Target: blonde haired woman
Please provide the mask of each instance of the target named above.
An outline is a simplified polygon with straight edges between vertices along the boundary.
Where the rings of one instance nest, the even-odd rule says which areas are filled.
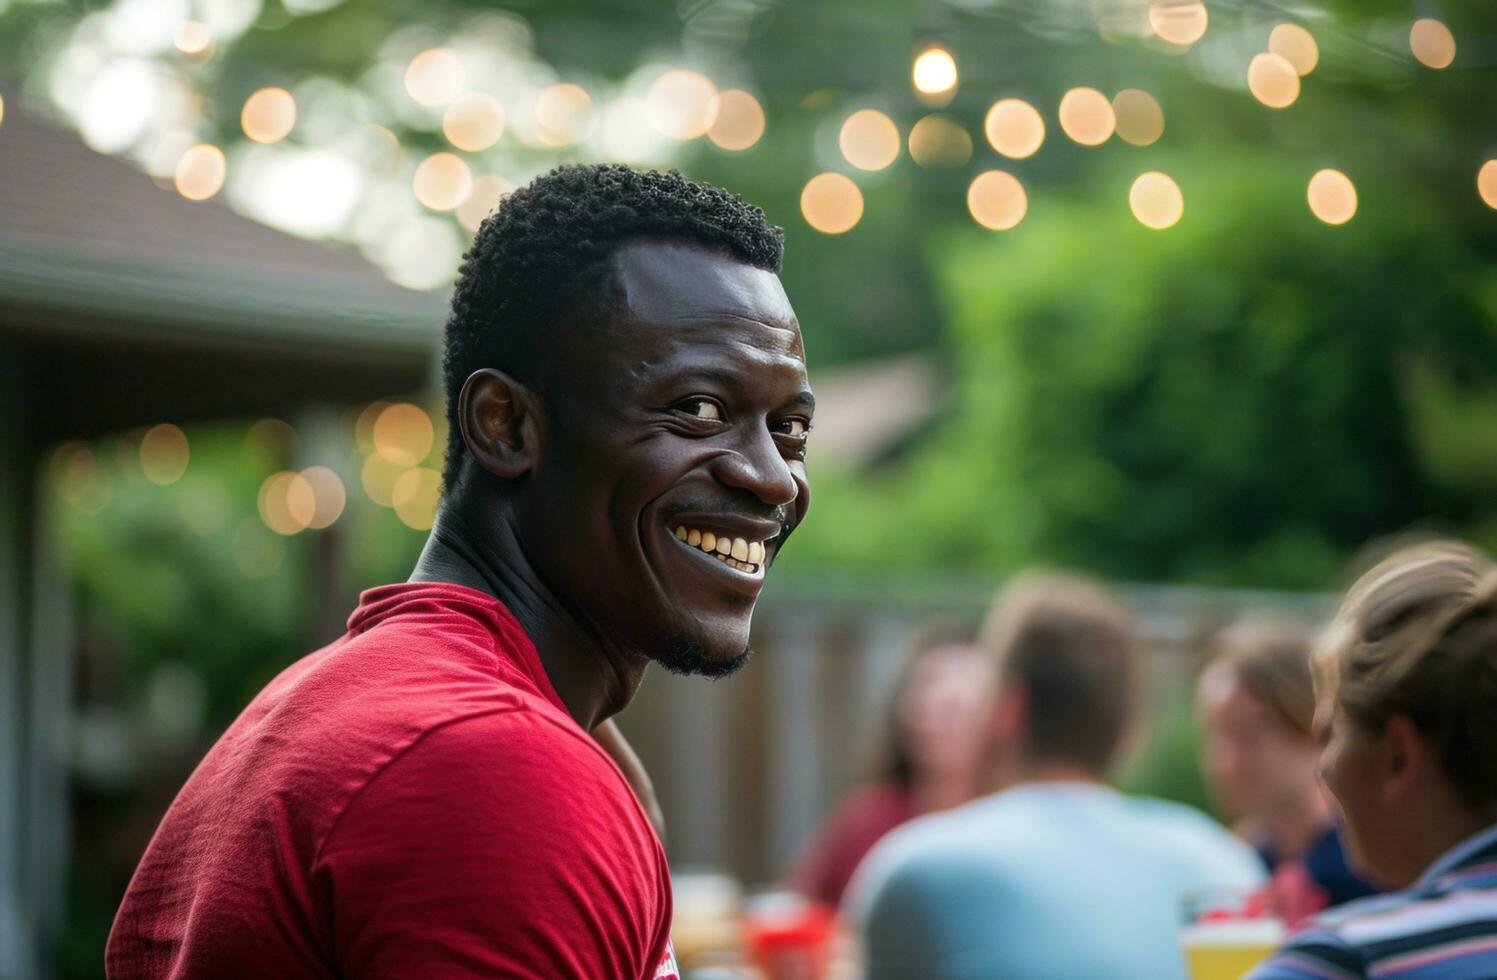
[[[1322,915],[1252,976],[1257,980],[1398,976],[1404,978],[1497,978],[1497,567],[1484,554],[1456,542],[1436,542],[1402,550],[1368,572],[1353,587],[1316,655],[1317,728],[1325,743],[1321,767],[1323,780],[1342,805],[1349,855],[1364,871],[1400,891],[1347,904]]]

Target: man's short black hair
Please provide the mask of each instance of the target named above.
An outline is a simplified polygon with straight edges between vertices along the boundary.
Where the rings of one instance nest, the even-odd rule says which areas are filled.
[[[443,372],[449,430],[443,478],[444,491],[453,487],[465,449],[457,416],[461,386],[474,371],[490,366],[529,384],[535,384],[544,349],[563,317],[580,320],[605,318],[612,295],[607,261],[622,243],[635,239],[651,239],[697,245],[724,253],[759,268],[778,273],[783,257],[783,230],[769,224],[763,211],[722,188],[685,178],[678,172],[639,171],[623,165],[562,165],[506,196],[497,211],[484,220],[460,268],[445,333]]]

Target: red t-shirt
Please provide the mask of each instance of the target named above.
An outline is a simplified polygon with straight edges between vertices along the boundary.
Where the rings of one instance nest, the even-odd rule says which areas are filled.
[[[893,780],[859,788],[843,799],[825,819],[798,858],[791,873],[791,883],[800,892],[834,907],[840,906],[845,890],[860,862],[878,841],[890,831],[918,814],[908,788]]]
[[[499,601],[480,592],[451,584],[411,583],[366,591],[344,637],[288,668],[261,692],[206,756],[164,817],[127,890],[108,943],[105,969],[109,978],[434,978],[495,977],[651,980],[677,975],[668,935],[672,909],[667,863],[659,841],[617,766],[565,711],[520,625]]]

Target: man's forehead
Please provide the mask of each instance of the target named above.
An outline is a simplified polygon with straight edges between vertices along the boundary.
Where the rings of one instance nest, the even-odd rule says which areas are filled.
[[[613,258],[624,304],[621,319],[647,329],[658,328],[672,339],[685,340],[699,328],[726,327],[740,338],[767,351],[803,359],[802,341],[796,317],[777,275],[726,255],[696,246],[672,243],[641,241],[623,246]]]

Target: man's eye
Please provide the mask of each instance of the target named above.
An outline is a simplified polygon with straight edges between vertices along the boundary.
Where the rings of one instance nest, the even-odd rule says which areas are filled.
[[[679,406],[680,410],[694,417],[705,420],[721,420],[722,416],[720,407],[714,402],[708,399],[693,399],[683,403]]]
[[[780,424],[782,433],[793,438],[800,439],[805,438],[809,430],[809,426],[805,419],[794,418],[786,420]]]

